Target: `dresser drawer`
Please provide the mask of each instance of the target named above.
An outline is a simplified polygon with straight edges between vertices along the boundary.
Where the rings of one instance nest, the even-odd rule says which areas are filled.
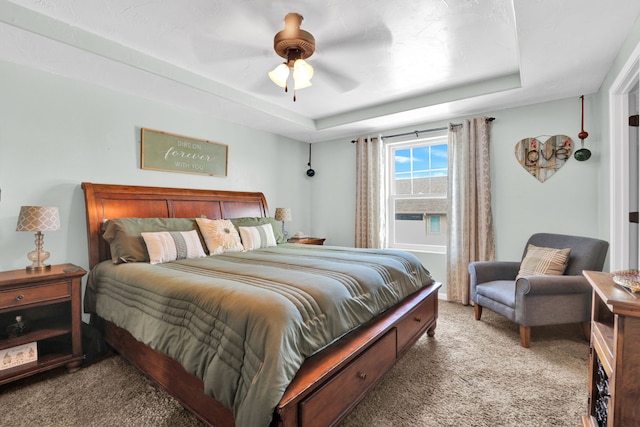
[[[392,329],[341,371],[332,378],[315,393],[300,403],[300,425],[325,427],[332,424],[328,420],[340,420],[345,413],[359,402],[368,390],[376,384],[395,362],[396,358],[396,330]]]
[[[64,298],[69,298],[71,295],[71,283],[68,281],[57,282],[18,289],[4,290],[0,292],[0,309],[5,309],[19,307]]]
[[[432,319],[436,310],[437,296],[434,294],[428,297],[417,306],[404,316],[404,318],[397,323],[397,340],[398,355],[402,354],[408,348],[425,332],[428,326],[428,321]]]

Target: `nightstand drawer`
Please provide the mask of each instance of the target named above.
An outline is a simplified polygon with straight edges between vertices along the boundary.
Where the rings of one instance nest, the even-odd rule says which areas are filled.
[[[69,298],[71,294],[71,283],[68,281],[63,281],[19,289],[0,291],[0,309],[4,309],[17,307],[64,298]]]

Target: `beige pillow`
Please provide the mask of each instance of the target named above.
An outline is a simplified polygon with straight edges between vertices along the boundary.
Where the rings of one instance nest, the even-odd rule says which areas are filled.
[[[193,258],[200,258],[206,256],[200,242],[200,239],[196,230],[189,231],[157,232],[142,232],[141,235],[146,245],[149,256],[150,264],[158,264],[182,259]]]
[[[277,246],[277,244],[271,223],[262,225],[249,227],[239,227],[242,243],[246,251],[263,248]]]
[[[204,239],[210,255],[218,255],[227,252],[238,252],[243,250],[240,235],[230,220],[222,219],[215,220],[204,218],[196,218],[197,224]]]
[[[524,258],[521,263],[520,269],[516,279],[524,276],[547,275],[562,275],[566,268],[570,252],[570,248],[562,249],[539,247],[529,244]]]

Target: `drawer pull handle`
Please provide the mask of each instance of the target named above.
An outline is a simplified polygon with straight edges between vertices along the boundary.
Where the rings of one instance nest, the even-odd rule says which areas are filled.
[[[17,296],[16,296],[15,300],[17,301],[21,301],[24,297],[25,296],[21,294]]]
[[[419,317],[414,317],[414,319],[416,322],[420,322],[423,320]]]
[[[366,374],[362,372],[358,372],[357,377],[361,379],[363,381],[365,381],[367,377],[367,375]]]

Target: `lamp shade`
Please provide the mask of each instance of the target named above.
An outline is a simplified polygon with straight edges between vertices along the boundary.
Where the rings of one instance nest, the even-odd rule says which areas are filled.
[[[292,216],[291,209],[289,208],[276,208],[275,213],[274,219],[278,221],[290,221],[292,220]]]
[[[16,231],[29,231],[33,232],[44,231],[55,231],[60,229],[60,221],[58,209],[57,207],[47,206],[22,206],[20,210]]]
[[[285,89],[286,84],[289,74],[289,68],[286,63],[281,63],[273,70],[268,73],[271,80],[277,85]]]
[[[314,74],[314,68],[303,59],[299,59],[295,61],[293,69],[293,75],[294,79],[297,79],[305,81],[310,81]]]

